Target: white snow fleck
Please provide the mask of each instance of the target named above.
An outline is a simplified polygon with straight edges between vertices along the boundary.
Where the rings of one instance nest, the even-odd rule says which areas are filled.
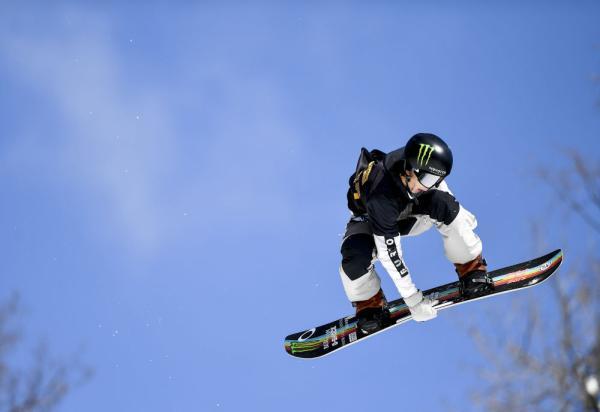
[[[598,393],[600,389],[600,385],[596,376],[592,375],[590,375],[590,376],[586,378],[585,383],[586,391],[592,396],[596,396]]]

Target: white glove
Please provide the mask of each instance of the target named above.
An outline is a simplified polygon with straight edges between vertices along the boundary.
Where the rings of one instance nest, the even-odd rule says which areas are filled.
[[[417,291],[416,293],[404,299],[405,302],[409,308],[413,319],[418,322],[422,322],[430,320],[437,316],[437,309],[432,306],[436,305],[440,301],[436,300],[432,300],[428,297],[424,297],[422,291]]]

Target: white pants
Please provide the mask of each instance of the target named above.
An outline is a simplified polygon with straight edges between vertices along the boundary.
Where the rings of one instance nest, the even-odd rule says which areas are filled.
[[[366,300],[375,295],[380,290],[380,279],[374,268],[374,264],[378,257],[373,234],[369,222],[359,217],[353,217],[348,224],[342,247],[343,262],[340,266],[340,273],[345,292],[350,302]],[[460,206],[460,210],[449,226],[433,219],[429,215],[419,214],[410,214],[409,218],[416,220],[408,232],[400,237],[418,236],[434,226],[442,237],[445,254],[449,262],[462,264],[472,260],[482,253],[482,242],[474,231],[477,225],[476,217],[466,209]],[[417,290],[410,275],[400,276],[395,272],[390,274],[402,297],[408,296]],[[437,190],[451,193],[446,183],[442,182]],[[401,253],[399,237],[397,243],[397,249]]]

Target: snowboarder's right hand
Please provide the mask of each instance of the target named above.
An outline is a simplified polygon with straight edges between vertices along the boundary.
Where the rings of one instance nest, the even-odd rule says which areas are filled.
[[[438,303],[438,300],[431,300],[430,298],[424,297],[422,291],[418,291],[409,297],[404,299],[405,302],[409,308],[413,319],[418,322],[422,322],[427,321],[433,319],[437,316],[437,309],[433,307]]]

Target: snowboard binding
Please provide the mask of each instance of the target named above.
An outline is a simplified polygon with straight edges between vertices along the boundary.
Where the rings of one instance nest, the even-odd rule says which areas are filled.
[[[493,291],[494,289],[494,281],[489,275],[487,269],[487,263],[481,254],[472,260],[463,264],[455,264],[456,270],[459,277],[460,291],[462,296],[466,298],[471,298],[481,296]]]
[[[390,313],[387,306],[380,308],[367,308],[361,311],[356,315],[357,319],[357,328],[364,334],[371,334],[376,332],[384,328],[389,322],[390,317]]]
[[[488,274],[486,271],[478,270],[470,273],[460,278],[460,292],[463,297],[470,298],[482,296],[490,292],[494,291],[494,281]]]
[[[365,334],[372,334],[384,328],[389,323],[390,315],[387,302],[382,290],[380,289],[374,296],[369,299],[363,301],[353,302],[353,306],[355,306],[356,310],[357,328]]]

